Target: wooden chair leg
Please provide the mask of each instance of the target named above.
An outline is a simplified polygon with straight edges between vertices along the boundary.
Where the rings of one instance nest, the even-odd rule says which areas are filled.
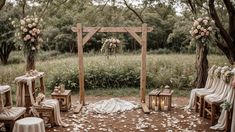
[[[216,118],[215,120],[216,112],[216,107],[213,103],[211,106],[211,125],[215,125],[215,123],[216,121],[215,122]]]
[[[198,103],[198,97],[196,95],[195,100],[195,111],[197,114],[198,110],[198,106],[197,101]]]
[[[199,112],[201,118],[203,116],[203,112],[204,100],[202,97],[199,97],[200,106],[199,107]]]
[[[202,114],[203,112],[203,117],[206,118],[206,110],[205,110],[207,107],[207,105],[204,99],[203,104],[203,108],[202,112],[203,110]]]

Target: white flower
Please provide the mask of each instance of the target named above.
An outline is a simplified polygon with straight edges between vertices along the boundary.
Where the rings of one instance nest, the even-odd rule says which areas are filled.
[[[31,41],[32,42],[36,41],[35,40],[32,36]]]
[[[202,18],[198,18],[197,21],[200,22],[203,20]]]
[[[206,21],[207,20],[211,19],[209,17],[205,17]]]
[[[25,25],[25,21],[24,20],[20,20],[20,24],[23,25]]]
[[[200,35],[199,35],[194,38],[198,39],[202,36]]]
[[[27,41],[28,40],[27,37],[22,38],[25,40],[23,41]]]
[[[32,32],[37,32],[37,29],[35,28],[31,29],[34,31]]]
[[[31,20],[32,19],[28,18],[27,17],[26,22],[30,22]]]
[[[203,29],[203,32],[207,32],[207,30],[205,29]]]
[[[212,19],[211,24],[215,24],[215,21],[213,20]]]
[[[15,21],[12,21],[11,24],[14,25],[15,23]]]
[[[28,27],[31,28],[32,28],[33,25],[32,24],[28,24]]]
[[[207,36],[209,36],[209,32],[207,30],[206,35]]]
[[[116,43],[116,39],[113,38],[112,41],[112,43]]]
[[[199,25],[198,24],[197,29],[201,29],[201,25]]]
[[[38,34],[40,34],[40,30],[38,28],[37,33]]]
[[[32,36],[36,36],[36,33],[34,32],[33,31]]]
[[[31,34],[34,32],[31,30],[28,32]]]
[[[36,26],[36,23],[31,24],[34,26]]]
[[[27,32],[28,30],[25,28],[24,27],[23,32]]]
[[[29,34],[25,36],[27,40],[31,39],[31,36]]]
[[[201,32],[201,36],[204,36],[206,34],[203,32]]]
[[[34,22],[35,21],[37,24],[38,22],[38,18],[35,18]]]
[[[120,40],[118,38],[117,41],[118,45],[120,42]]]
[[[36,50],[36,48],[34,46],[30,49],[35,50]],[[32,39],[31,38],[31,40],[32,40]]]
[[[193,24],[194,28],[195,27],[199,25],[199,23],[196,19]]]
[[[193,31],[196,35],[198,32],[198,30],[196,29]]]
[[[208,24],[208,20],[203,20],[203,22],[206,26]]]
[[[212,31],[212,27],[208,27],[208,30],[211,31]]]

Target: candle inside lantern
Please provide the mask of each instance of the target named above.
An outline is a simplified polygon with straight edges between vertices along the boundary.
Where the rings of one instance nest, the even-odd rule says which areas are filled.
[[[164,100],[162,100],[160,106],[161,104],[161,108],[165,107],[164,106]]]
[[[153,98],[152,103],[152,108],[155,108],[156,104],[155,100]]]
[[[160,109],[158,108],[160,107],[156,106],[154,107],[155,111],[158,111]]]
[[[164,106],[163,109],[164,110],[168,110],[168,106]]]

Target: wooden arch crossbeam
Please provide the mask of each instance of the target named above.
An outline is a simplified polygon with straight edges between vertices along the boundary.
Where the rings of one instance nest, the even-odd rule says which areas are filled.
[[[98,32],[102,32],[121,33],[129,33],[141,46],[141,69],[140,88],[140,99],[144,111],[148,112],[147,107],[145,104],[145,99],[146,79],[146,66],[147,46],[147,33],[152,31],[154,29],[151,27],[147,27],[147,24],[142,24],[142,27],[82,27],[82,23],[78,23],[76,27],[72,27],[72,31],[77,33],[78,54],[78,60],[79,80],[79,86],[80,90],[79,95],[79,100],[81,105],[77,107],[77,109],[73,112],[78,113],[82,107],[82,105],[85,105],[85,98],[84,79],[84,73],[83,54],[83,45],[85,45],[94,34]],[[83,33],[88,33],[84,36],[83,38]],[[143,33],[140,35],[136,34],[138,33]]]

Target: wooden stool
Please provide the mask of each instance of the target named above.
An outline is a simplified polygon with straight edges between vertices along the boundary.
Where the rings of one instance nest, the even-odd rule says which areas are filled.
[[[68,111],[71,107],[71,90],[66,90],[62,93],[58,93],[54,92],[51,94],[51,96],[53,99],[57,99],[59,102],[60,106],[60,110],[63,111]]]
[[[31,76],[27,75],[20,76],[15,78],[15,82],[17,83],[16,100],[16,105],[19,106],[25,106],[27,109],[28,112],[30,108],[35,101],[34,101],[36,97],[37,93],[39,93],[40,92],[45,94],[45,88],[43,79],[44,73],[45,72],[37,72]],[[38,78],[40,82],[40,86],[39,88],[37,87],[36,89],[35,83]]]
[[[48,119],[48,123],[52,124],[51,125],[52,128],[55,124],[54,115],[54,109],[49,107],[39,106],[33,106],[39,115],[40,118],[45,119],[45,118]]]

